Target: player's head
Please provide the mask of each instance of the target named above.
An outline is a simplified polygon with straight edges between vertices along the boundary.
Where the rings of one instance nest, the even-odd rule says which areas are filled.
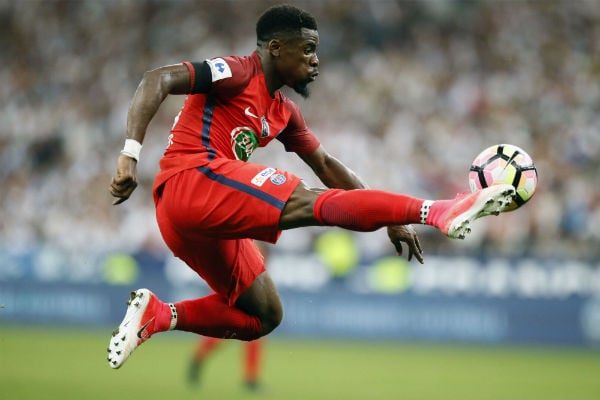
[[[284,35],[293,36],[299,36],[303,28],[317,31],[317,23],[314,17],[306,11],[290,5],[276,5],[266,10],[262,15],[257,22],[256,27],[257,40],[259,43],[263,42],[267,42],[272,39],[280,38]]]
[[[291,5],[277,5],[266,10],[259,19],[256,25],[257,43],[258,47],[267,51],[271,55],[272,71],[282,83],[292,88],[298,93],[305,97],[309,94],[307,85],[315,79],[318,74],[318,67],[319,63],[316,53],[319,39],[317,29],[317,24],[315,18],[307,12]]]

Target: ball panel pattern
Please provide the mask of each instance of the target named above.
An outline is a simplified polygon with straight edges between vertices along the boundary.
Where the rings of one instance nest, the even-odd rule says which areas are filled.
[[[499,144],[487,148],[480,153],[474,160],[470,168],[468,177],[470,190],[473,191],[496,184],[510,184],[515,187],[517,194],[513,202],[508,208],[508,210],[513,210],[525,204],[535,193],[537,185],[537,170],[531,157],[522,149],[516,146],[508,144]]]

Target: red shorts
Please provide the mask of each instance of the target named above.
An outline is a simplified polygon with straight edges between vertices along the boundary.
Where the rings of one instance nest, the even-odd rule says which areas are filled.
[[[231,305],[250,287],[258,275],[265,271],[264,259],[252,239],[275,243],[281,232],[278,227],[282,209],[301,180],[296,176],[278,169],[236,160],[217,159],[203,166],[182,171],[167,180],[155,193],[157,219],[163,238],[173,253],[184,261],[204,279],[214,291],[226,297]]]

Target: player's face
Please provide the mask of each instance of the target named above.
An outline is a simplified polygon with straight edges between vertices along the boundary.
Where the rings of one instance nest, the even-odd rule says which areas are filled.
[[[318,31],[303,28],[301,36],[289,38],[282,42],[278,60],[278,68],[280,76],[284,84],[290,87],[305,98],[309,96],[308,84],[316,79],[318,73],[319,61],[316,52],[319,41]]]

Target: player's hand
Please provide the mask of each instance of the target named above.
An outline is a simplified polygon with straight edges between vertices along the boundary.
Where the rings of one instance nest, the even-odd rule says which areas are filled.
[[[388,236],[394,245],[399,256],[403,256],[403,250],[402,243],[405,243],[408,247],[408,261],[412,260],[413,256],[422,264],[424,264],[422,247],[416,232],[412,225],[393,225],[387,227]]]
[[[121,203],[128,199],[137,186],[137,178],[136,176],[137,160],[121,154],[118,159],[117,164],[117,172],[115,177],[113,177],[109,190],[112,196],[116,198],[113,202],[113,206]]]

